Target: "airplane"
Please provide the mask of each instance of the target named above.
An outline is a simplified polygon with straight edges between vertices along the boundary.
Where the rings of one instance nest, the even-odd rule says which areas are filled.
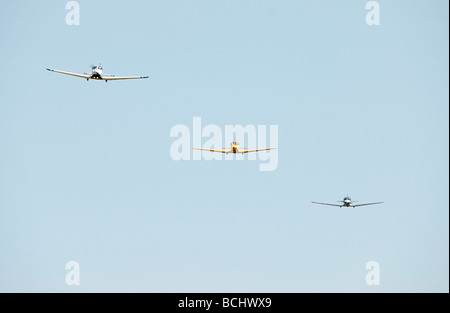
[[[148,76],[125,76],[119,77],[114,75],[106,74],[103,73],[103,68],[101,64],[97,66],[93,65],[91,66],[92,72],[91,74],[87,73],[81,74],[68,72],[57,70],[46,68],[49,71],[78,77],[87,79],[88,82],[89,80],[90,79],[99,80],[103,80],[106,82],[109,80],[115,80],[136,79],[144,79],[150,77]]]
[[[338,202],[342,202],[342,204],[333,204],[316,202],[312,201],[312,203],[317,204],[333,206],[346,207],[355,207],[371,205],[380,204],[384,202],[379,202],[360,204],[352,204],[355,202],[359,202],[357,201],[352,201],[350,197],[348,196],[347,196],[341,201],[336,201]]]
[[[239,147],[239,145],[236,141],[236,138],[231,144],[230,150],[216,150],[212,149],[192,148],[196,150],[201,150],[213,152],[226,153],[224,154],[232,153],[234,154],[239,153],[243,153],[241,154],[252,152],[264,151],[269,150],[276,149],[278,148],[266,148],[262,149],[246,150],[240,150],[241,148],[244,149],[249,149],[246,147]],[[227,147],[223,147],[223,149],[227,149]]]

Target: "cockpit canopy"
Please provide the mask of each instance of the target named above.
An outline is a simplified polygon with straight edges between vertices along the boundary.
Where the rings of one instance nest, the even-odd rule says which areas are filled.
[[[347,197],[344,198],[344,201],[351,201],[351,198],[347,196]]]

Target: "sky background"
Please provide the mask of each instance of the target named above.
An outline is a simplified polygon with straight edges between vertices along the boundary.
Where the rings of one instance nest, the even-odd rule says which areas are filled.
[[[449,1],[380,1],[380,26],[368,26],[365,22],[367,1],[276,1],[272,0],[214,1],[80,1],[80,26],[66,25],[66,1],[0,1],[0,19],[0,292],[449,292]],[[170,129],[180,123],[192,129],[193,116],[201,116],[203,125],[278,125],[278,169],[267,173],[258,170],[259,161],[172,161]],[[148,80],[100,82],[47,72],[46,67],[84,74],[101,61],[106,73],[121,75],[150,75]],[[380,205],[349,209],[315,205],[310,201],[335,202],[348,194],[360,202],[385,201]],[[380,286],[367,286],[365,264],[371,260],[380,263]],[[80,264],[80,286],[67,286],[65,264],[71,260]]]

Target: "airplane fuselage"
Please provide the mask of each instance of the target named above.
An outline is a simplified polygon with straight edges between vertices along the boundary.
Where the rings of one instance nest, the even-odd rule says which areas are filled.
[[[235,154],[240,153],[244,154],[244,153],[240,151],[240,149],[239,145],[238,145],[234,143],[231,146],[231,148],[229,152],[227,153],[231,153]]]
[[[100,79],[101,81],[103,73],[103,72],[100,68],[96,67],[98,68],[93,69],[91,77],[93,79]]]
[[[343,202],[343,206],[346,207],[350,207],[352,206],[352,202],[350,198],[348,197],[347,197],[341,202]]]

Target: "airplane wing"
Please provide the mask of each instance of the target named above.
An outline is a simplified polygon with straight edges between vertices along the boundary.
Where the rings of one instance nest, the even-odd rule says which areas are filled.
[[[118,80],[135,79],[145,79],[149,77],[150,76],[125,76],[121,77],[115,76],[107,76],[106,78],[104,74],[104,77],[101,78],[104,80]]]
[[[363,204],[351,205],[354,207],[364,206],[371,205],[380,204],[384,202],[376,202],[374,203],[369,203]]]
[[[231,151],[223,150],[206,149],[199,148],[194,148],[192,149],[199,150],[208,151],[212,152],[227,153],[231,153]]]
[[[334,206],[341,207],[344,205],[342,204],[334,204],[324,203],[314,202],[314,201],[311,203],[325,205]]]
[[[45,68],[49,71],[53,72],[60,73],[73,76],[79,77],[87,79],[90,79],[91,77],[91,75],[87,74],[81,74],[68,72],[56,70],[51,69],[47,68]]]
[[[264,148],[266,149],[262,149],[248,150],[238,151],[238,153],[246,153],[253,152],[264,151],[269,150],[276,149],[278,148]]]

